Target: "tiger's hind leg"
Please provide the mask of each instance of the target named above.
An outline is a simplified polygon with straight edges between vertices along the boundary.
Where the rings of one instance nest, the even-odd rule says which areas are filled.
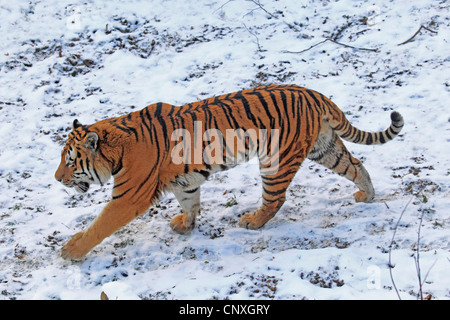
[[[255,212],[243,215],[240,219],[239,226],[249,229],[256,229],[260,228],[275,216],[285,201],[286,190],[299,168],[303,160],[303,159],[295,157],[290,159],[290,163],[279,164],[280,171],[272,174],[264,173],[264,169],[261,167],[262,188],[263,186],[262,199],[262,205]]]
[[[316,162],[330,169],[340,175],[355,183],[359,190],[354,196],[356,202],[372,202],[374,198],[374,189],[369,175],[360,160],[353,157],[349,152],[341,140],[325,122],[324,125],[311,152],[308,154],[307,158]]]
[[[181,234],[185,234],[189,232],[194,228],[195,224],[195,219],[200,210],[200,187],[190,190],[174,189],[172,190],[176,198],[180,204],[183,210],[183,214],[178,215],[172,219],[170,225],[172,229],[176,232]]]

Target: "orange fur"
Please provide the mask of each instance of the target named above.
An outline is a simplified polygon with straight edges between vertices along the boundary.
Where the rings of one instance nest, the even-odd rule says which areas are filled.
[[[185,212],[171,220],[171,228],[178,233],[187,233],[194,227],[196,214],[200,211],[200,185],[209,175],[221,170],[225,170],[247,159],[233,162],[212,163],[204,153],[216,140],[209,137],[208,130],[215,129],[223,135],[229,130],[260,133],[256,136],[243,136],[238,132],[233,139],[237,144],[222,143],[221,149],[209,154],[210,159],[222,151],[224,160],[228,156],[236,160],[239,154],[249,154],[253,145],[258,150],[263,188],[261,207],[253,213],[241,216],[240,226],[254,229],[259,228],[275,215],[285,201],[286,190],[302,162],[307,157],[327,167],[353,181],[360,189],[355,195],[355,201],[373,201],[374,193],[370,178],[360,161],[351,156],[339,137],[356,143],[367,144],[384,143],[394,138],[400,131],[403,124],[403,118],[396,112],[391,114],[392,124],[386,131],[375,133],[364,132],[353,127],[334,103],[317,92],[293,85],[271,85],[212,98],[178,107],[162,103],[153,104],[141,110],[120,117],[103,120],[91,125],[81,125],[76,119],[61,157],[61,163],[54,177],[67,186],[74,187],[81,192],[86,192],[91,183],[104,184],[112,175],[114,179],[112,198],[97,218],[85,231],[75,234],[62,250],[62,256],[66,258],[81,258],[105,238],[147,210],[164,191],[173,191]],[[186,148],[181,153],[186,161],[181,163],[174,163],[173,153],[183,140]],[[276,141],[278,163],[275,169],[271,166],[275,150],[272,141]],[[173,138],[177,129],[183,129],[189,139],[178,136]],[[264,142],[268,149],[262,152]],[[266,133],[262,139],[261,131]]]

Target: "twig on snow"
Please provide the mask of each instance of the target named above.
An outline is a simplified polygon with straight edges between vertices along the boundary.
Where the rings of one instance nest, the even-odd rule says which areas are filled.
[[[414,257],[416,269],[419,285],[419,292],[420,300],[423,300],[422,279],[421,281],[420,259],[419,255],[420,249],[420,233],[423,220],[423,210],[419,218],[420,221],[418,229],[417,248],[416,255],[414,255]]]
[[[260,1],[261,0],[247,0],[255,4],[267,14],[273,18],[278,19],[278,18],[264,8]],[[259,8],[257,8],[250,11],[250,13],[257,9]]]
[[[268,15],[272,18],[283,21],[288,27],[298,32],[300,32],[300,31],[296,26],[285,21],[279,18],[265,9],[260,0],[247,0],[257,5],[257,8],[253,9],[244,15],[244,17],[249,14],[250,14],[254,11],[260,9],[262,10]]]
[[[222,9],[229,3],[235,0],[230,0],[228,1],[215,10],[214,9],[213,14]]]
[[[423,295],[423,285],[425,282],[431,270],[434,266],[437,261],[436,259],[425,275],[425,276],[422,280],[422,277],[420,265],[420,247],[421,229],[423,222],[424,211],[422,211],[419,217],[419,221],[417,242],[416,247],[417,245],[416,253],[414,256],[414,258],[416,269],[419,285],[419,294],[420,300],[428,299],[430,298],[425,297],[424,299]]]
[[[426,27],[423,25],[421,25],[414,35],[410,37],[410,38],[403,42],[399,44],[398,45],[398,46],[403,45],[412,41],[422,30],[422,29],[426,30],[435,34],[437,34],[437,31],[431,30],[430,28]]]
[[[392,253],[392,249],[394,242],[395,236],[400,222],[404,213],[414,197],[418,197],[419,194],[423,191],[424,187],[423,187],[415,194],[413,194],[403,209],[395,226],[394,231],[389,247],[389,259],[388,264],[391,281],[400,301],[401,299],[399,292],[393,278],[392,270],[394,267],[391,261]],[[426,274],[424,280],[422,280],[420,266],[420,253],[419,255],[420,247],[420,236],[421,228],[423,220],[423,210],[419,218],[420,220],[418,228],[417,247],[417,252],[414,256],[415,263],[419,284],[419,295],[421,300],[423,300],[423,284],[428,276],[429,273],[434,265],[434,262]]]
[[[391,261],[392,253],[392,249],[394,242],[395,236],[398,229],[399,224],[404,213],[414,197],[414,194],[407,203],[403,209],[396,224],[394,228],[394,232],[389,247],[389,259],[388,264],[391,281],[395,290],[399,300],[401,300],[401,298],[393,277],[392,270],[394,267],[392,264],[392,259]]]
[[[313,45],[306,49],[299,51],[292,51],[284,50],[281,52],[285,53],[289,53],[300,54],[310,50],[315,47],[319,46],[319,45],[329,41],[338,45],[345,46],[343,47],[351,48],[357,50],[369,51],[373,52],[377,52],[380,50],[376,48],[371,48],[357,47],[342,43],[330,38],[327,38]]]
[[[300,54],[310,50],[311,49],[329,40],[330,39],[326,39],[324,40],[319,42],[313,45],[306,49],[299,51],[295,51],[283,50],[282,53],[291,53]]]
[[[351,48],[357,50],[369,51],[373,52],[377,52],[380,50],[377,48],[370,48],[356,47],[346,44],[344,44],[340,42],[328,38],[329,40],[330,41],[336,44],[346,47]]]
[[[245,28],[249,33],[255,37],[257,46],[258,47],[258,51],[260,52],[264,51],[261,48],[259,41],[259,39],[256,34],[255,34],[249,30],[249,29],[245,24],[244,22],[243,24]]]

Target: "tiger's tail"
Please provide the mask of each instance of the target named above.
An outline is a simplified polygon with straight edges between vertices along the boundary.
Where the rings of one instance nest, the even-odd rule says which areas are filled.
[[[399,134],[402,129],[404,124],[404,120],[400,113],[394,111],[391,114],[391,125],[384,131],[372,133],[355,128],[347,119],[344,114],[335,104],[330,101],[329,108],[326,113],[325,119],[328,120],[330,126],[336,134],[345,140],[353,143],[369,145],[383,144],[394,139]]]

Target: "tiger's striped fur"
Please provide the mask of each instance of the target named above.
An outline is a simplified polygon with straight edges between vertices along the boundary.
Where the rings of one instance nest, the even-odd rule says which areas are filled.
[[[194,134],[196,124],[202,124],[202,133],[212,128],[224,133],[228,129],[267,130],[266,142],[276,138],[273,132],[278,132],[278,170],[267,170],[267,155],[259,153],[262,183],[262,206],[253,213],[243,215],[238,225],[252,229],[260,228],[275,215],[285,201],[286,190],[304,159],[308,158],[315,161],[354,182],[359,189],[355,196],[356,201],[371,202],[374,198],[374,191],[369,175],[360,161],[352,156],[343,144],[341,138],[351,142],[368,145],[384,143],[393,139],[402,130],[403,118],[396,112],[391,113],[391,126],[383,132],[373,133],[362,131],[353,127],[339,108],[326,97],[315,91],[293,85],[270,85],[211,98],[179,107],[163,103],[157,103],[135,112],[120,117],[103,120],[91,125],[81,125],[76,119],[62,154],[61,163],[55,175],[56,179],[69,187],[74,187],[81,192],[86,192],[91,183],[103,184],[113,175],[114,181],[111,200],[92,224],[84,231],[76,234],[62,249],[62,256],[68,258],[81,258],[95,246],[112,233],[146,211],[164,191],[172,191],[185,212],[171,220],[171,228],[178,233],[187,233],[194,227],[195,217],[200,209],[200,186],[212,173],[230,168],[238,163],[220,164],[200,162],[175,164],[170,156],[179,141],[171,139],[176,129],[182,129]],[[249,151],[251,144],[261,149],[260,141],[248,138],[243,145],[245,150],[229,149],[226,143],[222,145],[224,154],[235,154]],[[209,143],[194,138],[192,149],[201,144],[203,151]]]

